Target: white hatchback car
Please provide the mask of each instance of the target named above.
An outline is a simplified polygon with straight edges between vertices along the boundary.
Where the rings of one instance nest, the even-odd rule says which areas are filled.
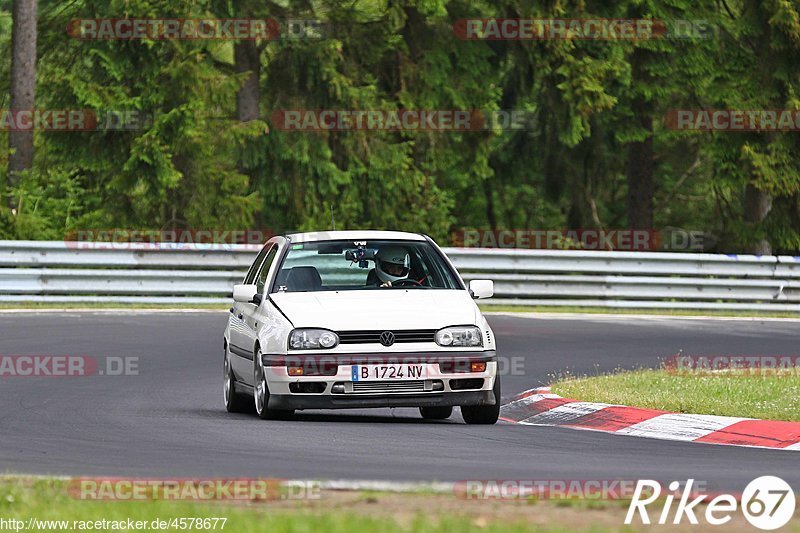
[[[445,419],[451,415],[453,406],[460,406],[463,419],[470,424],[494,424],[499,416],[500,392],[494,334],[473,299],[492,297],[493,281],[473,279],[467,287],[446,255],[428,236],[410,233],[379,231],[332,231],[278,236],[270,239],[259,253],[243,281],[233,289],[234,302],[224,334],[224,398],[228,412],[243,412],[253,404],[260,418],[288,417],[294,410],[384,407],[418,407],[424,419]]]

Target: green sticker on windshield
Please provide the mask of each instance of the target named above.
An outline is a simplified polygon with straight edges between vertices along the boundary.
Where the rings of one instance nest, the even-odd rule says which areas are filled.
[[[296,244],[292,246],[292,250],[299,250],[303,249],[304,245],[302,244]]]

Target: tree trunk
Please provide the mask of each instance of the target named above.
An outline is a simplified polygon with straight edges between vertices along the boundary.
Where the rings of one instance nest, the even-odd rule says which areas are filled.
[[[642,125],[647,128],[651,133],[644,141],[630,143],[628,150],[628,167],[627,171],[628,193],[628,224],[631,229],[651,229],[653,225],[653,205],[654,183],[653,179],[654,165],[654,158],[652,128],[652,117],[642,117]]]
[[[255,41],[249,40],[235,42],[234,49],[235,72],[240,73],[250,73],[237,94],[237,119],[242,122],[257,120],[260,115],[259,105],[260,101],[260,68],[259,51]]]
[[[744,219],[747,224],[756,228],[760,225],[772,208],[772,196],[768,193],[758,189],[751,184],[747,184],[744,193],[743,201],[744,213]],[[769,241],[763,238],[747,242],[745,252],[758,255],[771,255],[772,251]]]
[[[653,225],[654,165],[655,157],[653,143],[653,123],[651,102],[643,95],[638,94],[633,97],[631,104],[631,109],[638,126],[646,132],[646,137],[641,141],[631,142],[628,146],[628,163],[627,172],[628,194],[627,202],[628,226],[632,229],[652,229]],[[649,53],[641,48],[637,48],[632,55],[631,62],[632,75],[634,83],[645,84],[649,83],[649,77],[645,69]]]
[[[255,41],[245,40],[234,43],[234,52],[235,72],[240,73],[250,73],[237,93],[236,108],[238,121],[245,122],[260,119],[260,66],[259,51]],[[239,172],[249,177],[249,186],[252,191],[255,187],[254,173],[246,164],[248,148],[246,146],[237,163]]]
[[[483,180],[483,187],[486,203],[486,213],[488,224],[492,230],[497,230],[497,219],[495,211],[494,198],[494,185],[488,180]]]
[[[33,110],[35,105],[36,76],[37,0],[14,0],[13,7],[11,80],[10,95],[10,108],[12,112]],[[9,148],[11,152],[8,165],[8,184],[11,188],[16,185],[19,179],[19,173],[32,167],[34,151],[34,134],[32,130],[22,131],[12,129],[9,133]],[[10,207],[15,207],[13,199],[9,198]]]

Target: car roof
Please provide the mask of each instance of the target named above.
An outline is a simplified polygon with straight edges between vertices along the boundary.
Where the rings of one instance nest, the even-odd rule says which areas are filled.
[[[333,231],[311,232],[287,234],[285,237],[291,242],[295,243],[306,242],[312,242],[334,240],[350,240],[354,241],[373,240],[401,240],[424,241],[425,237],[423,235],[409,232],[373,230],[348,230],[346,231]]]

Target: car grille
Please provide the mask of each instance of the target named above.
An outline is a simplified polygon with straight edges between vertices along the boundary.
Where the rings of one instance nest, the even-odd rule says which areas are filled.
[[[376,344],[380,344],[380,334],[387,330],[358,330],[356,331],[342,331],[338,332],[339,340],[339,344],[368,344],[372,343]],[[434,342],[435,330],[397,330],[392,332],[395,336],[395,343]]]
[[[425,392],[425,384],[424,380],[417,380],[413,381],[388,381],[356,382],[353,383],[353,394],[362,393],[398,393]]]

